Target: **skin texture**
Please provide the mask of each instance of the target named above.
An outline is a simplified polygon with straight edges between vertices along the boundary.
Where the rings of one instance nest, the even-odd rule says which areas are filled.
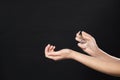
[[[77,61],[95,70],[109,75],[114,76],[120,77],[120,59],[110,55],[105,52],[98,47],[98,45],[97,45],[95,40],[94,37],[93,37],[89,34],[83,31],[82,30],[82,34],[79,33],[81,32],[76,33],[75,39],[78,43],[78,47],[82,49],[82,50],[88,54],[88,55],[83,54],[79,52],[69,49],[63,49],[56,51],[55,50],[55,46],[48,44],[45,48],[45,56],[50,59],[57,61],[58,60],[68,59],[72,59]]]

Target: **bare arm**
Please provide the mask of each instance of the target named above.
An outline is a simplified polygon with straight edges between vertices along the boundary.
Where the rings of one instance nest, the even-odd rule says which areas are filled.
[[[110,55],[99,48],[98,45],[97,45],[95,40],[94,37],[93,37],[89,34],[83,31],[81,35],[80,32],[77,33],[75,38],[78,42],[78,46],[85,52],[91,56],[91,57],[96,59],[95,61],[89,62],[89,65],[86,65],[94,69],[107,74],[115,76],[120,76],[120,59]],[[74,59],[80,62],[78,58],[74,57]],[[82,45],[81,40],[84,40],[85,43],[83,44]],[[85,64],[84,62],[83,64]]]
[[[106,57],[110,58],[107,60],[108,59],[104,60],[106,59],[100,59],[96,57],[88,56],[75,51],[71,51],[72,55],[72,59],[73,59],[89,67],[93,69],[104,73],[107,74],[114,76],[120,76],[120,60],[111,56],[107,55],[109,56],[106,55]]]
[[[85,32],[83,32],[83,36],[81,39],[80,35],[78,35],[79,33],[79,31],[76,35],[76,38],[75,38],[78,42],[78,46],[84,50],[82,51],[84,51],[90,55],[87,55],[81,53],[70,49],[62,49],[58,51],[53,50],[55,49],[55,46],[51,45],[50,44],[46,46],[45,51],[45,56],[50,59],[56,60],[71,59],[75,60],[95,70],[106,74],[114,76],[119,76],[120,78],[120,59],[112,56],[101,50],[97,45],[95,40],[92,36]],[[83,44],[80,42],[83,37],[85,41],[85,43]]]

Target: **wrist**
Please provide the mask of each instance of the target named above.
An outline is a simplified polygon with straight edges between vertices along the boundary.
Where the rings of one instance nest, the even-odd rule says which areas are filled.
[[[69,49],[68,52],[69,55],[68,56],[69,59],[73,59],[73,54],[74,56],[73,50]]]
[[[94,52],[93,54],[96,54],[93,56],[103,58],[107,56],[105,52],[101,49],[98,47]]]
[[[75,50],[70,50],[70,53],[69,58],[74,60],[76,57],[77,55],[78,57],[78,52],[74,51]]]
[[[73,50],[69,49],[63,49],[63,50],[66,55],[64,57],[67,59],[72,59],[73,54]]]
[[[89,51],[88,54],[90,54],[92,56],[100,56],[102,54],[102,50],[98,47],[94,47],[94,49]]]

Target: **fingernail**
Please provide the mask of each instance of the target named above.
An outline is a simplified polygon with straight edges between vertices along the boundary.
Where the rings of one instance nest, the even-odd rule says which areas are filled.
[[[49,46],[50,46],[50,44],[46,45]]]
[[[52,47],[55,49],[55,46]]]
[[[80,45],[80,43],[77,44]]]
[[[85,31],[81,31],[84,32],[85,34]]]
[[[80,31],[76,32],[80,34]]]
[[[82,31],[80,31],[80,35],[82,35]]]

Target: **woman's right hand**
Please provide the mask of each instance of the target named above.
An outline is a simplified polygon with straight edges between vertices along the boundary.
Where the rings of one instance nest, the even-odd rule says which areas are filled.
[[[100,54],[97,53],[100,51],[98,47],[94,38],[95,37],[93,37],[89,34],[83,31],[82,30],[82,34],[80,36],[80,32],[76,33],[76,37],[75,38],[77,42],[78,40],[78,45],[81,49],[87,53],[92,56],[96,56]],[[84,40],[84,43],[81,43],[82,40]]]

